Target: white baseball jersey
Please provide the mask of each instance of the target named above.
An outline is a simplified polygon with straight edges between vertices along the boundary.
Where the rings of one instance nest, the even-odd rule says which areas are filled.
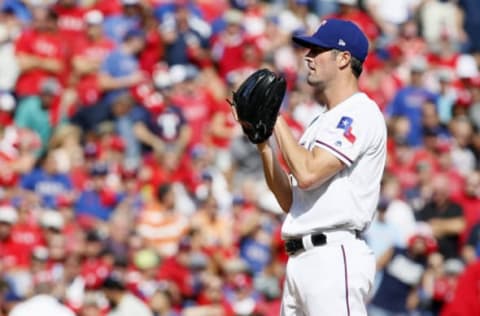
[[[371,221],[377,206],[380,189],[380,184],[386,160],[386,140],[387,136],[385,120],[376,103],[363,93],[359,92],[353,95],[343,102],[317,116],[307,128],[299,141],[302,146],[310,150],[317,146],[328,151],[339,159],[346,165],[344,169],[323,184],[307,190],[300,189],[297,185],[295,178],[291,175],[293,199],[291,208],[282,226],[282,236],[299,236],[318,231],[326,231],[340,229],[362,230],[366,228]]]

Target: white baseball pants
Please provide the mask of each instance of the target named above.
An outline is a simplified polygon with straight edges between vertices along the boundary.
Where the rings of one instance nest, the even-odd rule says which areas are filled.
[[[290,257],[286,267],[286,276],[282,301],[281,316],[367,316],[366,301],[374,280],[375,270],[375,258],[372,251],[363,240],[356,238],[351,232],[345,231],[327,232],[327,243],[322,246],[313,247]]]

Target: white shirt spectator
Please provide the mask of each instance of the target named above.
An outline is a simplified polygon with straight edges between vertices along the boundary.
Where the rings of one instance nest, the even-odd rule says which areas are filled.
[[[12,310],[9,315],[12,316],[29,316],[33,315],[38,316],[75,316],[74,312],[69,309],[65,306],[57,301],[53,296],[41,294],[33,297],[15,306]],[[140,316],[140,314],[136,315]]]
[[[439,40],[443,35],[447,35],[450,39],[457,40],[459,39],[459,31],[458,26],[460,25],[459,20],[458,8],[453,1],[448,1],[428,0],[422,6],[420,14],[422,26],[422,32],[424,37],[429,43],[433,43]]]
[[[401,200],[393,200],[389,205],[386,211],[385,218],[387,223],[394,225],[399,231],[398,246],[406,246],[408,239],[415,233],[417,224],[415,220],[414,214],[412,208],[405,202]]]
[[[366,3],[368,7],[374,7],[379,17],[385,22],[394,24],[399,25],[407,21],[411,15],[413,7],[414,8],[419,4],[420,0],[397,0],[393,1],[377,0],[367,0]]]
[[[15,55],[14,45],[9,39],[9,35],[7,30],[4,26],[0,25],[0,86],[0,91],[11,91],[14,89],[17,79],[19,75],[19,69]]]
[[[127,293],[123,297],[117,307],[108,314],[108,316],[154,316],[150,310],[141,300],[136,297],[132,295]]]

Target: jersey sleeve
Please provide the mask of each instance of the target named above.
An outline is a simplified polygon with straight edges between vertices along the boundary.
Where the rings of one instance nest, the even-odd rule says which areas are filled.
[[[342,115],[323,122],[322,123],[317,131],[315,141],[313,145],[314,146],[322,148],[335,156],[347,166],[350,167],[359,156],[362,151],[365,135],[360,127],[361,123],[358,117],[346,115]]]
[[[21,34],[15,43],[15,53],[17,54],[22,53],[31,54],[32,52],[31,48],[31,44],[34,40],[32,31],[25,31],[25,32]]]

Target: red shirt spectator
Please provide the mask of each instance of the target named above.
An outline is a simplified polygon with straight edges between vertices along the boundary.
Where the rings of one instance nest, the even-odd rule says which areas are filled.
[[[223,18],[227,24],[226,28],[217,35],[212,41],[212,55],[218,66],[219,75],[223,78],[226,78],[229,73],[236,70],[242,66],[243,54],[244,49],[243,46],[246,40],[246,36],[243,31],[242,28],[243,15],[237,11],[227,11]]]
[[[464,244],[470,234],[472,227],[480,221],[480,198],[478,190],[478,186],[480,185],[480,174],[477,172],[473,172],[475,173],[468,174],[465,180],[463,188],[461,195],[457,197],[455,201],[461,205],[463,209],[463,213],[466,223],[466,227],[464,231],[461,236],[461,243]]]
[[[58,16],[58,30],[62,38],[68,39],[72,41],[75,41],[81,37],[82,37],[85,30],[85,24],[84,20],[85,10],[84,8],[80,7],[76,0],[59,0],[53,9]]]
[[[76,84],[79,101],[82,105],[91,105],[96,103],[101,96],[102,92],[99,85],[97,73],[100,69],[101,64],[109,53],[113,50],[115,44],[103,35],[102,28],[103,15],[98,11],[90,11],[85,15],[86,29],[86,36],[80,39],[74,49],[73,56],[73,66],[74,74],[78,79],[78,83]]]
[[[374,20],[365,12],[361,10],[355,4],[339,3],[339,11],[325,18],[336,18],[340,19],[349,20],[353,22],[359,26],[366,35],[370,41],[375,41],[380,34],[380,30]]]
[[[181,108],[189,125],[193,132],[190,141],[190,145],[193,146],[194,144],[203,143],[213,110],[216,102],[211,94],[198,86],[193,79],[187,79],[186,81],[179,85],[177,92],[172,98],[172,103]]]
[[[210,126],[209,136],[210,142],[214,147],[224,149],[229,149],[230,141],[234,135],[235,136],[234,132],[237,126],[235,121],[234,121],[230,107],[227,102],[223,101],[224,102],[214,102],[212,111],[213,113],[211,121]]]
[[[459,277],[454,296],[451,302],[444,307],[440,315],[443,316],[461,316],[480,315],[480,302],[478,299],[479,295],[479,291],[478,283],[480,279],[480,261],[479,261],[467,267],[463,274]]]
[[[48,77],[56,76],[59,81],[64,83],[66,78],[66,50],[65,41],[59,34],[56,27],[57,17],[55,13],[44,8],[34,8],[41,11],[34,11],[34,18],[38,19],[34,28],[25,30],[16,41],[16,54],[18,58],[21,70],[16,86],[16,91],[17,95],[22,96],[34,95],[39,93],[41,82]]]

